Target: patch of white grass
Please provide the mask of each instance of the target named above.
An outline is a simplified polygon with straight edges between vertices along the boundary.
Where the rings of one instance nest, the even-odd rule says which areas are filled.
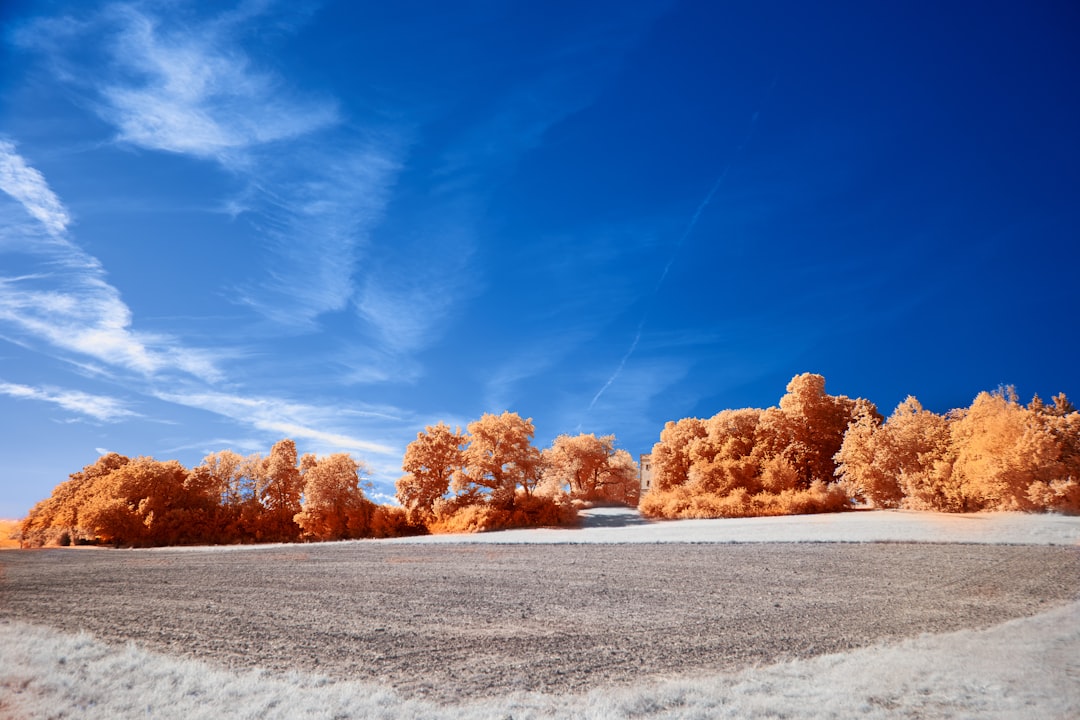
[[[905,542],[1028,545],[1080,545],[1080,516],[1010,512],[971,513],[965,514],[893,510],[863,511],[807,515],[718,519],[654,520],[642,518],[635,508],[605,507],[581,511],[582,525],[574,528],[533,528],[469,534],[446,534],[372,540],[338,541],[334,545],[354,543],[435,544],[607,544],[708,543]],[[275,543],[256,545],[170,547],[169,552],[277,549],[296,545]]]
[[[91,719],[156,718],[432,718],[454,720],[481,718],[673,718],[950,718],[954,717],[1067,719],[1080,717],[1080,601],[1035,616],[1011,621],[988,629],[927,636],[837,654],[709,677],[684,678],[632,688],[598,689],[583,695],[563,696],[527,694],[443,707],[404,698],[390,690],[366,683],[333,682],[307,675],[276,676],[257,671],[230,671],[199,662],[150,653],[133,645],[114,649],[86,635],[68,635],[46,628],[19,623],[0,623],[0,718],[74,717]]]
[[[636,510],[624,508],[595,508],[583,512],[583,526],[579,528],[540,528],[465,535],[444,535],[394,539],[382,542],[419,543],[730,543],[749,542],[931,542],[995,544],[1080,545],[1080,516],[1016,513],[981,513],[959,514],[889,510],[791,516],[720,519],[650,521],[641,519]]]

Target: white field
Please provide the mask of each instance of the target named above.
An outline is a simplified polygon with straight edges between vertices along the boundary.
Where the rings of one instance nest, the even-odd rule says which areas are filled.
[[[756,542],[926,542],[994,544],[1080,545],[1080,517],[1051,514],[998,513],[958,514],[889,510],[774,517],[661,521],[644,520],[634,511],[623,508],[597,508],[583,511],[583,527],[571,529],[541,528],[466,535],[443,535],[393,539],[381,542],[412,543],[729,543]]]
[[[354,682],[333,682],[307,675],[277,676],[255,671],[232,671],[195,661],[148,652],[130,644],[125,649],[106,645],[87,635],[67,635],[47,628],[0,621],[0,719],[62,717],[95,718],[515,718],[958,718],[1080,718],[1080,599],[1032,617],[1013,620],[988,629],[923,636],[842,653],[713,676],[681,677],[633,688],[601,689],[580,696],[522,695],[442,707],[398,696],[385,688]],[[576,530],[525,530],[465,537],[420,538],[393,542],[850,542],[897,541],[1080,545],[1080,517],[1002,514],[953,516],[899,512],[865,512],[840,515],[708,521],[681,521],[640,524],[623,510],[591,510],[584,529]]]

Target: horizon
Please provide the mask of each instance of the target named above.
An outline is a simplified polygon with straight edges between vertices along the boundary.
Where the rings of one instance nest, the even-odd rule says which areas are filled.
[[[504,409],[534,420],[538,448],[564,433],[610,434],[635,458],[650,451],[666,421],[776,404],[792,376],[821,373],[829,394],[868,398],[886,416],[910,394],[937,414],[968,405],[979,392],[1014,384],[1021,399],[1080,396],[1075,366],[1080,107],[1072,82],[1080,65],[1076,8],[989,6],[979,14],[948,8],[807,7],[780,2],[712,6],[695,2],[464,4],[301,3],[96,2],[23,1],[0,8],[0,413],[6,419],[0,517],[19,518],[70,475],[109,451],[197,465],[209,451],[266,452],[277,439],[291,437],[303,453],[350,452],[372,468],[377,503],[391,498],[405,447],[428,424],[459,426]]]

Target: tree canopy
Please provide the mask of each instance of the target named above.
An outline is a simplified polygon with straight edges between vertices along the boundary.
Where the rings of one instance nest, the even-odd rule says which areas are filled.
[[[376,505],[366,498],[360,484],[366,470],[363,463],[344,453],[320,458],[310,454],[298,459],[294,441],[286,439],[275,444],[267,457],[256,454],[244,457],[227,450],[208,454],[201,464],[189,470],[174,460],[160,461],[150,457],[129,458],[110,452],[57,486],[50,497],[35,505],[22,523],[21,534],[24,545],[101,543],[119,546],[147,546],[339,539],[403,534],[410,531],[403,509]]]
[[[242,456],[228,449],[209,454],[191,470],[175,461],[107,453],[56,486],[20,523],[23,545],[98,543],[135,546],[345,539],[429,532],[463,532],[575,523],[578,507],[598,503],[637,505],[645,515],[660,517],[721,517],[839,511],[861,502],[871,507],[951,511],[1008,510],[1080,513],[1080,413],[1062,392],[1047,403],[1037,396],[1021,406],[1011,385],[977,394],[970,407],[936,415],[910,395],[885,419],[870,400],[826,393],[823,376],[807,373],[793,377],[776,407],[722,410],[708,419],[688,417],[666,423],[650,456],[653,478],[649,491],[641,498],[638,465],[611,435],[558,435],[547,449],[536,448],[534,422],[515,413],[485,414],[461,431],[440,423],[425,428],[405,449],[396,495],[399,505],[375,505],[364,492],[367,465],[348,454],[301,455],[290,438],[275,443],[267,455]]]
[[[615,436],[559,435],[548,449],[538,450],[532,443],[535,433],[532,421],[509,411],[499,415],[487,414],[469,424],[465,432],[449,429],[444,423],[426,427],[406,449],[403,465],[406,474],[397,481],[397,498],[413,522],[421,522],[432,532],[478,531],[511,527],[570,524],[576,520],[576,507],[583,502],[611,502],[635,506],[638,494],[637,466],[627,451],[615,448]]]
[[[823,376],[807,374],[794,377],[776,408],[725,410],[708,419],[688,418],[666,424],[651,455],[655,476],[651,491],[640,502],[643,513],[660,517],[711,517],[819,512],[847,509],[854,500],[875,507],[951,511],[1006,510],[1080,512],[1080,415],[1062,393],[1047,405],[1036,396],[1027,407],[1020,405],[1011,386],[978,394],[970,407],[939,415],[924,409],[915,397],[907,397],[886,421],[869,400],[827,395]]]

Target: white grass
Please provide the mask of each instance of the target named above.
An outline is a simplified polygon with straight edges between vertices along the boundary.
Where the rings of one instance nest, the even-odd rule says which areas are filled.
[[[110,647],[85,634],[76,636],[24,623],[0,621],[0,720],[46,717],[110,718],[436,718],[446,720],[481,718],[869,718],[1080,718],[1080,600],[1035,616],[1014,620],[988,629],[924,636],[843,653],[714,676],[681,677],[631,688],[607,688],[576,696],[526,694],[444,707],[402,697],[386,687],[356,682],[336,682],[301,674],[281,676],[250,670],[232,671],[200,662],[148,652],[131,644],[124,648]],[[869,512],[795,517],[645,522],[628,510],[597,509],[587,512],[583,529],[514,531],[465,536],[440,536],[378,542],[625,543],[692,542],[859,542],[892,541],[1079,545],[1080,518],[1052,515],[990,514],[968,515],[898,512]]]
[[[688,520],[650,520],[642,518],[635,509],[610,507],[582,510],[582,526],[575,528],[535,528],[471,534],[448,534],[373,540],[345,541],[349,543],[442,544],[613,544],[702,543],[906,542],[1025,545],[1080,545],[1080,516],[999,512],[965,514],[887,510],[791,516]],[[281,544],[201,547],[172,547],[169,551],[219,551],[265,549],[280,549]]]
[[[1055,514],[989,513],[958,514],[905,511],[865,511],[811,515],[702,520],[647,521],[641,519],[635,510],[620,508],[595,508],[583,512],[583,527],[572,529],[527,529],[467,535],[445,535],[395,539],[383,542],[419,543],[726,543],[749,542],[930,542],[999,544],[1080,545],[1080,516],[1064,516]]]
[[[332,682],[306,675],[273,676],[257,671],[233,671],[144,651],[133,645],[113,649],[85,635],[74,636],[20,623],[0,623],[0,718],[74,717],[91,719],[138,718],[434,718],[458,720],[477,718],[841,718],[950,717],[1067,719],[1080,717],[1080,601],[1035,616],[1012,621],[989,629],[930,636],[725,675],[679,679],[633,688],[597,690],[577,697],[528,694],[451,706],[439,706],[400,697],[390,690],[356,682]]]

